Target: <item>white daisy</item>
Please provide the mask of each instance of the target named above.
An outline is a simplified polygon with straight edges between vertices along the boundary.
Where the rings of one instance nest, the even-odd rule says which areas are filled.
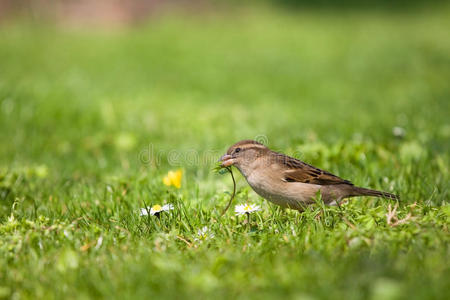
[[[212,239],[216,236],[215,235],[207,226],[202,227],[204,228],[198,230],[197,235],[199,237],[195,238],[195,241],[199,241],[202,242],[207,240]]]
[[[406,133],[405,129],[401,127],[397,126],[396,126],[392,128],[392,132],[395,137],[404,137]]]
[[[235,211],[236,215],[250,214],[250,213],[261,210],[259,205],[247,204],[236,205],[235,207]]]
[[[171,204],[166,204],[162,206],[158,204],[155,205],[151,207],[143,208],[141,208],[140,216],[144,216],[148,215],[150,212],[150,215],[156,215],[164,211],[174,210],[174,206]]]

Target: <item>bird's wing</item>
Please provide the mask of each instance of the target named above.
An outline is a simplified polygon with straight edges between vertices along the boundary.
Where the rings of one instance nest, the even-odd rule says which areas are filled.
[[[328,185],[345,184],[354,185],[349,181],[343,179],[328,172],[315,167],[294,158],[281,154],[276,153],[275,157],[276,161],[280,163],[285,167],[284,174],[284,180],[288,182],[298,182],[314,184],[321,185]]]

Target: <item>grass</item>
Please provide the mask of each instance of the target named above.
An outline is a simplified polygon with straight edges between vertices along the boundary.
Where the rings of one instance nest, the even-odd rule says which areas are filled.
[[[13,22],[0,28],[0,260],[0,298],[24,299],[49,298],[204,298],[389,299],[444,299],[448,297],[449,269],[448,197],[450,64],[449,9],[445,8],[404,13],[354,11],[337,14],[309,11],[289,12],[258,10],[199,18],[167,14],[140,27],[114,30],[63,29],[48,25]],[[232,190],[231,178],[213,173],[214,163],[229,145],[241,139],[255,137],[266,142],[270,147],[305,160],[360,185],[398,193],[402,197],[400,203],[383,199],[355,198],[340,208],[315,205],[303,213],[279,209],[253,193],[239,174],[236,204],[248,202],[260,205],[263,209],[247,218],[229,213],[219,216]],[[156,217],[139,215],[140,207],[171,202],[175,208]],[[183,169],[182,188],[168,187],[161,182],[169,170]],[[198,242],[198,230],[206,226],[215,237]],[[393,127],[404,130],[393,135]],[[390,220],[385,216],[390,212],[396,216]]]

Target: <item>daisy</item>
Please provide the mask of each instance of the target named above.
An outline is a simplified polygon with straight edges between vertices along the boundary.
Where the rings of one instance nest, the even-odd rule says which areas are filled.
[[[202,227],[204,228],[198,230],[197,234],[197,238],[195,238],[195,242],[196,241],[202,242],[207,240],[212,239],[216,236],[215,235],[207,226]]]
[[[149,214],[152,215],[159,215],[161,212],[166,211],[173,210],[174,208],[175,207],[171,204],[166,204],[162,206],[158,204],[155,205],[151,207],[141,208],[140,216],[145,216]]]
[[[253,212],[260,211],[260,206],[246,203],[247,204],[236,205],[235,207],[235,211],[236,215],[238,215],[249,214]]]
[[[176,171],[169,171],[167,175],[163,178],[163,183],[167,186],[174,186],[178,189],[181,187],[182,173],[181,169]]]

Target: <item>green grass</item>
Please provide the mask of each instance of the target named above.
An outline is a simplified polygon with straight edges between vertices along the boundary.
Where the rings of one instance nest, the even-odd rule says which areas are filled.
[[[198,298],[393,299],[447,299],[450,282],[448,176],[450,137],[450,69],[449,8],[405,13],[379,12],[289,12],[258,10],[199,18],[168,14],[141,27],[114,30],[83,30],[14,22],[0,28],[0,297],[16,299],[105,298]],[[235,204],[249,202],[261,205],[262,211],[251,215],[250,224],[230,211],[223,217],[219,216],[233,187],[229,177],[213,174],[214,163],[227,147],[242,138],[263,138],[270,147],[298,157],[360,185],[398,193],[401,197],[397,211],[397,219],[409,218],[395,227],[387,223],[386,213],[397,203],[385,199],[355,198],[341,208],[315,205],[303,213],[281,210],[256,195],[238,174],[238,192]],[[175,209],[159,218],[138,216],[141,206],[173,202]],[[169,170],[184,169],[181,189],[167,188],[161,181]],[[198,230],[207,225],[215,237],[201,243],[196,240]],[[406,130],[402,138],[391,133],[396,126]]]

